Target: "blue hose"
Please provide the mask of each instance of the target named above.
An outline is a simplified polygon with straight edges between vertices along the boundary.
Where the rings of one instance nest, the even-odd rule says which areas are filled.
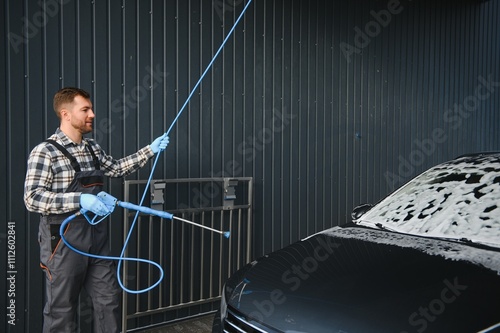
[[[164,271],[162,267],[157,263],[146,259],[124,257],[122,254],[120,257],[96,255],[82,251],[76,248],[69,243],[64,236],[66,225],[82,213],[78,212],[70,216],[63,221],[60,227],[60,233],[61,239],[68,248],[77,253],[84,256],[92,258],[108,260],[127,261],[131,261],[144,263],[152,265],[157,267],[160,273],[160,276],[156,282],[150,286],[144,289],[136,290],[130,290],[126,288],[122,284],[122,288],[126,291],[130,293],[142,293],[147,292],[151,290],[161,283],[163,279],[164,275]]]
[[[166,133],[168,135],[184,110],[194,93],[209,70],[213,64],[215,60],[223,48],[239,22],[243,16],[250,4],[251,4],[252,0],[249,0],[231,29],[210,62],[198,81],[193,88],[190,93],[188,97],[170,126]],[[151,182],[161,151],[156,155],[156,157],[144,191],[140,202],[138,206],[142,206],[147,194],[147,191]],[[131,225],[130,231],[126,238],[120,257],[123,257],[125,251],[133,229],[134,229],[139,214],[138,210]],[[122,275],[118,274],[118,281],[121,287],[125,290],[131,293],[123,284],[121,280],[121,276]],[[117,269],[119,273],[121,269],[121,261],[118,261]]]

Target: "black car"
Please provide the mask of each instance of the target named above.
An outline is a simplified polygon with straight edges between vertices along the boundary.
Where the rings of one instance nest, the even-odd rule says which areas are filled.
[[[362,205],[353,210],[353,223],[326,230],[251,262],[231,276],[225,284],[220,313],[214,319],[213,332],[328,332],[341,333],[364,332],[418,332],[500,332],[500,152],[466,156],[435,166],[412,180],[374,206]]]

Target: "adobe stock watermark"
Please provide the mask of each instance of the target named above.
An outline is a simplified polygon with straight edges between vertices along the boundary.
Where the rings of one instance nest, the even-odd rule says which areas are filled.
[[[217,0],[213,1],[213,7],[220,20],[223,21],[224,14],[227,12],[234,12],[237,6],[241,5],[245,1],[243,0]]]
[[[17,276],[16,249],[16,223],[13,221],[8,221],[7,224],[7,255],[6,253],[7,261],[7,268],[6,272],[7,290],[6,292],[7,296],[7,305],[6,309],[7,323],[10,325],[15,326],[17,321],[16,316],[16,295],[18,287],[16,282]]]
[[[378,10],[380,11],[371,10],[370,14],[373,19],[366,23],[363,28],[357,27],[359,26],[354,27],[355,34],[352,43],[341,42],[339,47],[348,63],[352,62],[351,56],[354,54],[361,54],[362,50],[368,46],[374,38],[380,35],[384,28],[386,28],[391,22],[394,16],[400,14],[404,9],[399,0],[389,0],[386,6],[386,9]],[[411,1],[413,0],[406,0]]]
[[[257,157],[258,153],[262,152],[265,146],[272,143],[275,135],[284,131],[297,116],[290,113],[285,109],[281,111],[275,108],[273,114],[271,122],[264,128],[258,131],[256,136],[251,135],[244,139],[237,147],[238,156],[242,157],[245,162],[253,162]],[[208,204],[222,193],[222,185],[208,182],[200,188],[192,188],[193,196],[192,204],[197,207],[202,207]],[[237,177],[243,173],[243,168],[241,164],[238,160],[234,159],[226,163],[223,170],[211,174],[211,177],[216,178],[224,177],[228,175],[232,177]],[[181,203],[180,208],[183,209],[190,208],[186,205]]]
[[[442,282],[445,286],[441,291],[437,298],[430,300],[429,303],[419,307],[417,311],[413,312],[408,319],[408,323],[419,333],[423,333],[438,317],[444,313],[447,307],[457,300],[460,295],[469,287],[469,286],[460,284],[457,277],[455,277],[452,282],[446,279]],[[399,333],[409,333],[409,331],[402,331]]]
[[[149,97],[149,93],[165,81],[165,79],[169,74],[161,70],[161,65],[157,64],[155,68],[149,66],[145,67],[146,73],[142,78],[139,85],[132,88],[126,93],[122,94],[120,97],[113,100],[110,105],[112,114],[117,114],[120,121],[128,117],[131,111],[137,109],[139,103]],[[101,143],[104,136],[114,131],[116,127],[110,118],[106,117],[96,121],[96,125],[94,131],[95,140],[99,143]]]
[[[432,130],[430,137],[421,140],[417,139],[413,140],[413,148],[408,156],[399,155],[398,159],[399,165],[398,164],[397,174],[387,171],[385,172],[384,177],[389,188],[393,190],[405,182],[415,174],[418,167],[422,166],[431,155],[435,152],[439,145],[448,141],[449,136],[443,128],[437,127]],[[443,121],[453,130],[458,130],[463,124],[465,119],[469,118],[473,113],[479,109],[481,103],[489,99],[497,91],[500,86],[500,81],[494,81],[491,74],[486,78],[478,76],[478,83],[472,95],[465,97],[461,103],[455,103],[452,108],[445,110],[443,114]]]
[[[31,39],[38,35],[43,28],[47,25],[50,19],[58,15],[62,6],[70,2],[72,0],[48,0],[44,1],[40,0],[36,3],[40,8],[34,13],[30,19],[24,17],[21,19],[23,23],[23,27],[21,36],[10,31],[7,36],[10,45],[16,55],[20,50],[20,46],[27,43]]]
[[[318,270],[321,263],[329,259],[341,245],[335,242],[332,237],[319,237],[315,237],[318,243],[314,248],[311,256],[306,257],[297,265],[293,264],[291,268],[282,273],[281,281],[287,286],[290,291],[297,291],[301,286],[303,282],[309,279],[311,275]],[[265,318],[272,316],[277,306],[284,304],[287,300],[285,292],[280,289],[273,289],[270,293],[268,298],[260,301],[255,300],[251,303],[254,305],[255,311],[250,312],[249,317],[257,320],[263,322]]]

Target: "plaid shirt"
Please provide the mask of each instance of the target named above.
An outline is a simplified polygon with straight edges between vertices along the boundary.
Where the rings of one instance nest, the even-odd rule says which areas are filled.
[[[53,214],[61,214],[74,211],[80,208],[80,193],[64,193],[74,178],[75,172],[68,158],[51,144],[44,142],[35,147],[30,153],[27,165],[27,171],[25,180],[24,197],[25,204],[28,210],[44,215]],[[72,141],[58,128],[55,134],[50,137],[67,149],[69,153],[75,157],[79,163],[82,171],[90,171],[95,169],[91,154],[85,145],[90,145],[100,162],[101,168],[106,176],[113,177],[120,177],[125,176],[144,166],[154,154],[149,145],[135,153],[118,160],[106,154],[98,144],[93,139],[85,139],[78,145]]]

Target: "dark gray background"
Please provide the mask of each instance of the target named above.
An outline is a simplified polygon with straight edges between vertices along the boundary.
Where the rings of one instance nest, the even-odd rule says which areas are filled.
[[[223,176],[251,176],[255,178],[254,257],[279,248],[322,229],[345,223],[356,204],[376,201],[429,166],[461,154],[500,149],[500,70],[500,1],[374,0],[254,0],[225,48],[170,134],[171,143],[159,162],[154,178],[174,178]],[[53,93],[63,86],[78,86],[91,92],[97,118],[94,136],[108,153],[116,157],[133,153],[167,129],[245,4],[239,0],[108,0],[2,0],[0,7],[0,104],[4,110],[0,136],[0,189],[0,247],[6,248],[7,220],[16,222],[16,326],[8,325],[4,315],[0,320],[4,332],[36,332],[40,331],[42,274],[38,266],[37,216],[26,212],[22,199],[26,160],[31,148],[54,132],[59,123],[51,107]],[[124,192],[121,180],[110,180],[106,189],[119,199]],[[0,257],[0,290],[6,290],[6,257]],[[118,252],[123,238],[118,231],[113,236],[112,247]],[[147,179],[150,166],[126,179]],[[1,292],[0,303],[5,309],[7,293]],[[111,219],[120,225],[119,213]]]

